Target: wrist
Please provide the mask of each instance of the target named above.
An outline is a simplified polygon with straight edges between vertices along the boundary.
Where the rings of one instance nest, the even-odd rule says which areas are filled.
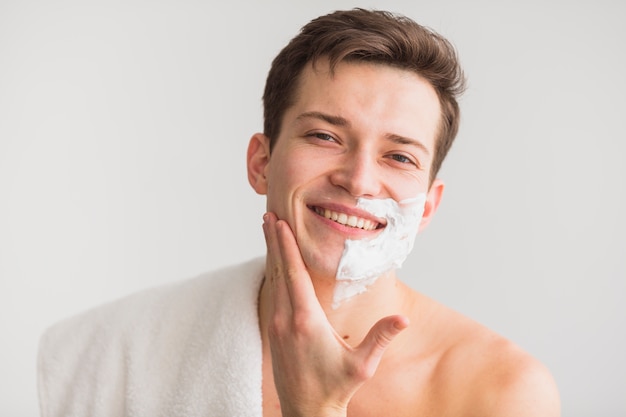
[[[310,407],[299,409],[285,407],[281,406],[282,417],[347,417],[347,410],[345,407],[327,406],[314,407]]]

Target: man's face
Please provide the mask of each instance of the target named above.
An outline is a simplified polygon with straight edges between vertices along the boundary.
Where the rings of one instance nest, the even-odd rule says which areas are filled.
[[[250,178],[255,191],[267,195],[267,209],[289,223],[310,273],[334,277],[346,239],[370,239],[380,233],[385,221],[355,208],[358,197],[381,199],[390,198],[400,201],[428,192],[423,225],[436,209],[443,185],[436,182],[429,193],[429,174],[441,112],[437,94],[429,83],[414,73],[383,65],[360,63],[340,63],[331,76],[326,62],[319,62],[315,67],[308,65],[302,73],[295,104],[284,113],[281,132],[269,156],[269,139],[259,134],[252,138],[248,156],[249,170],[255,171]]]

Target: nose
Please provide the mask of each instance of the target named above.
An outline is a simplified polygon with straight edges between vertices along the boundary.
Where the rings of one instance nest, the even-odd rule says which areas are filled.
[[[332,184],[343,188],[354,197],[373,197],[379,195],[381,190],[381,186],[379,168],[377,160],[370,153],[363,149],[346,153],[336,168],[332,173],[330,179]]]

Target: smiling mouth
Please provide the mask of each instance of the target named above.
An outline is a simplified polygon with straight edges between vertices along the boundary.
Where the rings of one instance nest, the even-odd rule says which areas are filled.
[[[312,207],[313,210],[319,215],[342,225],[355,228],[362,229],[368,231],[376,230],[385,226],[379,222],[340,212],[336,212],[331,210],[319,207]]]

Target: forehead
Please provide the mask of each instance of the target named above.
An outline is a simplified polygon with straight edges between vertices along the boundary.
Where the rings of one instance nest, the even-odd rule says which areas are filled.
[[[315,64],[309,63],[303,70],[299,78],[294,103],[286,112],[284,122],[289,123],[305,112],[321,112],[343,118],[350,122],[351,127],[371,133],[394,134],[416,138],[432,149],[437,134],[441,116],[440,103],[436,92],[430,83],[416,73],[382,64],[355,62],[341,62],[331,71],[328,60],[319,60]]]

